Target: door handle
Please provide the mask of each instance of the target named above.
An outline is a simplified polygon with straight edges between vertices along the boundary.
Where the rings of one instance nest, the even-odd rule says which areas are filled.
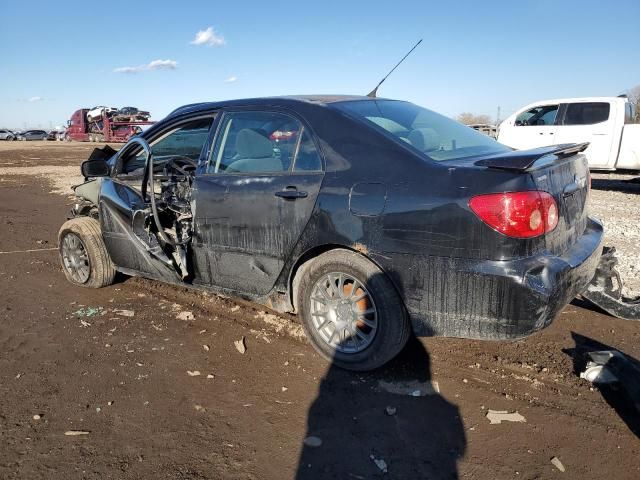
[[[276,196],[286,199],[291,199],[304,198],[308,196],[308,193],[304,191],[299,191],[294,188],[289,188],[284,190],[276,192],[275,193]]]

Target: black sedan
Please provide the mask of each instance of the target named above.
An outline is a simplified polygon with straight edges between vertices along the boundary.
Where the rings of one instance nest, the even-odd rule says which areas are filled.
[[[486,339],[513,339],[541,330],[592,278],[601,253],[602,226],[586,214],[590,182],[586,159],[581,153],[587,145],[564,145],[516,152],[450,119],[407,102],[364,97],[312,96],[251,99],[189,105],[178,109],[117,151],[97,148],[81,168],[88,182],[75,189],[79,200],[58,236],[64,273],[71,282],[91,288],[111,284],[117,271],[206,290],[230,293],[256,301],[278,311],[298,312],[309,339],[319,352],[339,366],[357,370],[374,369],[396,356],[412,333]]]

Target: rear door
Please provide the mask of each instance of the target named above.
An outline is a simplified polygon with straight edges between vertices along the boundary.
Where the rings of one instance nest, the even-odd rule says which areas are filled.
[[[194,283],[217,286],[246,293],[263,295],[271,289],[312,214],[323,177],[322,163],[313,134],[306,124],[291,114],[280,111],[254,110],[225,111],[219,122],[212,149],[206,164],[200,167],[195,181],[193,193],[194,217],[194,239],[193,246],[195,277]]]
[[[510,122],[510,124],[501,126],[500,136],[498,140],[502,143],[516,149],[527,149],[551,145],[555,143],[554,137],[555,137],[559,106],[558,104],[546,104],[544,105],[538,105],[520,112]]]
[[[555,139],[555,144],[590,142],[589,146],[584,153],[587,157],[590,168],[614,168],[622,130],[621,121],[616,121],[618,117],[623,118],[616,111],[617,105],[612,102],[574,102],[566,105],[562,118],[556,132]]]

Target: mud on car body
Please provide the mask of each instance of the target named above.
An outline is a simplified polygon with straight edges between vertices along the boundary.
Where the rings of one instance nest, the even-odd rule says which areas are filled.
[[[601,253],[602,225],[586,215],[590,179],[582,145],[566,145],[516,152],[475,131],[412,103],[363,97],[311,96],[268,98],[188,105],[174,112],[116,152],[109,149],[96,150],[81,168],[88,182],[76,188],[79,201],[60,233],[60,249],[65,275],[76,284],[95,287],[111,284],[116,271],[241,296],[283,312],[297,312],[315,349],[342,367],[361,370],[378,367],[397,355],[411,333],[501,340],[521,337],[543,328],[592,278]]]

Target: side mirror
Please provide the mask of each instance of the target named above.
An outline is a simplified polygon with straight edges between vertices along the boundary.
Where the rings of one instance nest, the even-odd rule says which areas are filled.
[[[81,165],[81,171],[82,175],[86,178],[103,177],[109,175],[109,166],[105,159],[90,159],[85,161]]]

